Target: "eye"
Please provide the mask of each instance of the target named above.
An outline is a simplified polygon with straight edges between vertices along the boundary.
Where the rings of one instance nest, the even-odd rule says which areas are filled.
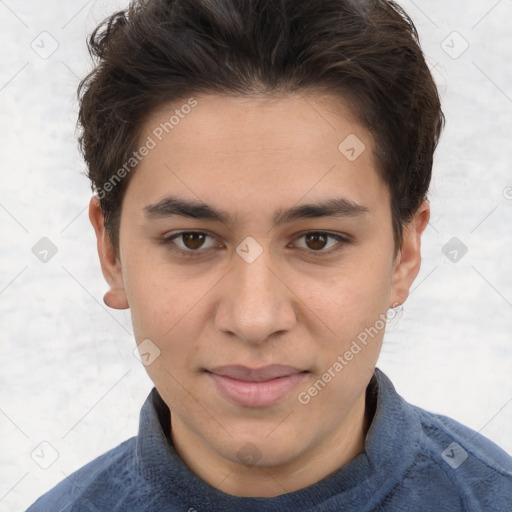
[[[200,256],[209,250],[216,247],[220,249],[221,245],[216,242],[215,238],[206,232],[192,231],[181,231],[167,236],[162,239],[162,243],[172,251],[180,255],[191,257],[195,257]],[[311,253],[318,253],[318,255],[328,254],[338,251],[345,245],[352,243],[348,237],[337,234],[321,231],[312,231],[301,234],[296,240],[304,240],[304,246],[294,245]],[[210,238],[210,244],[206,243]]]
[[[164,245],[169,247],[172,250],[180,254],[188,256],[194,256],[199,255],[200,252],[205,252],[208,249],[216,246],[215,241],[213,237],[206,232],[182,231],[166,237],[162,241]],[[207,239],[211,239],[210,244],[205,247],[205,242]]]
[[[343,245],[351,243],[350,242],[349,238],[341,235],[327,232],[317,231],[313,231],[302,234],[297,240],[304,239],[304,246],[302,248],[309,250],[309,252],[313,252],[330,253],[339,250]],[[329,240],[331,240],[331,245],[329,245]],[[333,251],[332,247],[336,247]]]

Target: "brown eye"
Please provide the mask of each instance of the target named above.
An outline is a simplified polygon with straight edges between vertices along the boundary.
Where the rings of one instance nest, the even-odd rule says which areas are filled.
[[[215,248],[215,241],[214,237],[205,232],[182,231],[169,236],[164,237],[162,240],[162,244],[177,254],[185,256],[200,256],[205,254],[210,249]]]
[[[190,233],[185,233],[180,235],[184,244],[186,248],[193,250],[198,249],[203,245],[206,236],[202,233],[196,233],[192,232]]]
[[[318,256],[327,255],[342,249],[346,245],[352,243],[350,237],[333,233],[318,231],[314,231],[312,232],[308,232],[300,236],[297,240],[302,242],[297,245],[297,246],[302,249],[306,250],[311,253],[317,252]]]
[[[308,247],[314,250],[319,250],[324,248],[327,242],[328,236],[322,233],[312,233],[305,235],[305,240]]]

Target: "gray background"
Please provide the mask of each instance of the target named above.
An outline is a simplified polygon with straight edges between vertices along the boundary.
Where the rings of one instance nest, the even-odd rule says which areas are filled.
[[[100,271],[93,232],[86,215],[90,192],[74,136],[77,106],[75,91],[79,80],[90,68],[84,38],[102,18],[127,2],[0,0],[0,69],[1,163],[0,211],[2,270],[0,277],[1,329],[0,468],[0,511],[23,510],[41,494],[88,461],[137,433],[139,408],[153,385],[135,355],[129,312],[108,310],[101,301],[106,288]],[[379,365],[391,378],[400,394],[415,405],[450,416],[489,437],[512,454],[512,276],[510,255],[512,243],[512,146],[510,140],[512,120],[512,60],[511,1],[401,1],[416,23],[427,59],[440,89],[447,124],[436,157],[431,194],[432,220],[424,235],[422,268],[400,319],[389,326]],[[46,263],[37,257],[42,237],[50,239],[58,252],[46,254]]]

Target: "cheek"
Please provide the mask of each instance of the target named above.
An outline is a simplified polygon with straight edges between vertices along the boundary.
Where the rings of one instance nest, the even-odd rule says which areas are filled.
[[[146,338],[157,341],[161,339],[163,334],[171,329],[178,319],[183,316],[187,301],[184,296],[183,289],[178,276],[173,276],[168,265],[152,256],[152,251],[145,250],[143,246],[140,250],[132,250],[126,255],[123,264],[123,279],[126,293],[131,312],[132,321],[136,339],[138,343]]]
[[[146,369],[152,378],[158,372],[162,372],[166,369],[174,374],[182,374],[184,368],[190,367],[199,350],[199,341],[204,337],[201,333],[205,330],[213,314],[212,304],[208,301],[209,293],[217,285],[220,276],[216,273],[201,272],[190,267],[171,265],[155,251],[155,255],[151,258],[151,251],[147,248],[127,259],[125,267],[127,276],[125,287],[131,312],[132,323],[137,344],[148,338],[160,349],[160,357]]]
[[[127,293],[130,306],[133,326],[137,340],[148,338],[152,339],[161,346],[163,340],[173,336],[178,328],[182,333],[186,322],[187,314],[193,307],[194,293],[184,298],[184,292],[176,282],[172,283],[163,279],[160,281],[150,280],[157,276],[152,275],[150,279],[139,279],[134,282]]]
[[[356,334],[355,332],[373,324],[378,316],[387,310],[391,287],[391,278],[390,265],[385,261],[376,261],[370,258],[366,259],[362,255],[352,264],[348,264],[345,268],[332,273],[328,280],[310,280],[304,283],[303,293],[307,298],[304,302],[328,325],[339,335]]]
[[[199,300],[195,293],[184,293],[189,286],[175,276],[171,276],[164,265],[150,267],[149,271],[131,269],[132,273],[127,292],[135,338],[139,344],[148,338],[158,349],[158,357],[145,368],[150,378],[164,395],[172,398],[173,403],[180,402],[183,398],[176,383],[185,383],[188,378],[184,369],[189,368],[188,361],[193,358],[197,348],[194,340],[198,340],[201,323],[197,318],[197,304]]]
[[[309,288],[307,305],[316,313],[316,325],[321,327],[312,335],[315,345],[314,351],[318,375],[323,375],[329,384],[316,405],[326,404],[331,400],[335,401],[346,400],[346,396],[358,396],[370,377],[381,349],[385,328],[386,313],[389,302],[391,279],[389,265],[385,261],[362,257],[355,263],[346,267],[335,274],[322,286],[310,281],[304,290]]]
[[[326,424],[335,424],[341,412],[353,406],[356,400],[364,390],[371,377],[380,352],[384,335],[390,290],[389,268],[379,265],[364,265],[361,260],[357,266],[351,267],[331,278],[327,289],[318,287],[313,290],[311,282],[308,295],[308,305],[317,315],[316,325],[322,326],[313,337],[315,346],[310,352],[315,358],[315,374],[302,390],[301,398],[319,411],[329,410],[333,414],[326,414],[324,419]],[[339,404],[337,413],[332,408],[333,403]]]

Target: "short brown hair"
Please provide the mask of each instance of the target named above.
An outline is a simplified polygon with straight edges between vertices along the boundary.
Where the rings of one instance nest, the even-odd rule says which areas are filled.
[[[105,188],[115,172],[123,166],[133,153],[144,121],[158,106],[203,93],[240,95],[293,93],[311,89],[325,90],[351,100],[356,118],[372,133],[380,175],[390,189],[393,232],[397,251],[402,242],[402,226],[410,220],[426,196],[431,178],[433,156],[444,122],[437,90],[419,45],[418,34],[412,21],[395,2],[383,0],[135,0],[126,10],[115,13],[103,21],[89,37],[89,50],[98,65],[79,85],[79,140],[94,191],[101,191],[100,202],[109,236],[117,253],[122,198],[131,174]]]

